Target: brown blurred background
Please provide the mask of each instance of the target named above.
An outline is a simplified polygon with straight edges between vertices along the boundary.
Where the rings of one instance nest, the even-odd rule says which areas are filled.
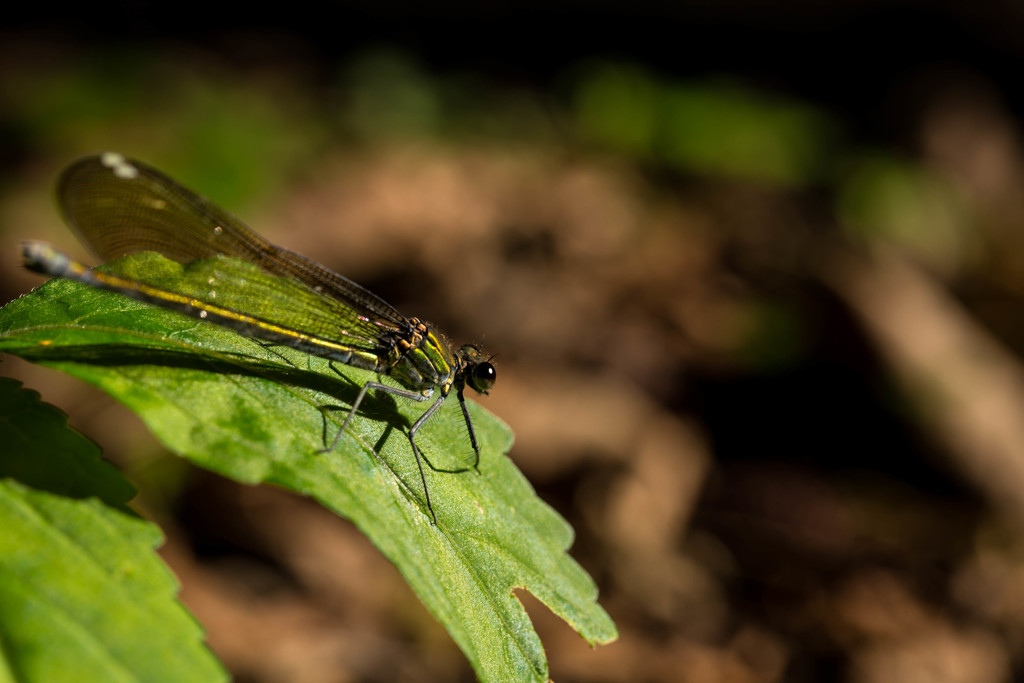
[[[499,383],[481,403],[510,424],[518,437],[510,456],[578,533],[572,553],[595,578],[622,638],[594,651],[531,596],[522,596],[541,634],[555,681],[1010,682],[1024,673],[1024,326],[1023,10],[1012,3],[696,3],[683,8],[650,3],[529,4],[300,3],[228,14],[189,0],[161,7],[83,5],[39,16],[32,7],[7,8],[0,41],[0,301],[6,302],[40,282],[17,266],[19,239],[43,238],[82,255],[53,208],[52,185],[61,168],[83,154],[110,149],[147,161],[235,213],[259,232],[361,282],[397,306],[497,355]],[[5,356],[0,367],[64,410],[141,487],[136,506],[167,530],[165,557],[183,582],[183,598],[208,632],[210,645],[241,681],[469,681],[473,671],[390,565],[352,527],[309,502],[271,488],[246,488],[192,469],[160,450],[134,418],[78,382]]]

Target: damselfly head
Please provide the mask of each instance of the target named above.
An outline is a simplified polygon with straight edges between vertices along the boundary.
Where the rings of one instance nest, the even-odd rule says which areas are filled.
[[[466,383],[477,392],[486,395],[493,386],[496,380],[496,368],[487,360],[483,360],[479,349],[472,345],[464,345],[459,349],[458,356],[460,360]]]

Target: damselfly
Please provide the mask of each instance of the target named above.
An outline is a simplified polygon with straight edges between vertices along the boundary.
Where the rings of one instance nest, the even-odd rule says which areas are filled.
[[[191,291],[175,291],[144,280],[89,269],[42,242],[25,242],[23,249],[25,267],[50,276],[67,278],[183,313],[235,330],[247,336],[393,378],[402,388],[368,380],[362,385],[333,443],[323,451],[333,450],[370,389],[418,401],[427,401],[437,392],[437,398],[407,430],[432,521],[436,521],[415,436],[454,390],[461,407],[475,459],[472,469],[479,467],[480,449],[463,394],[466,385],[485,395],[495,382],[496,370],[473,344],[453,349],[442,336],[419,318],[407,318],[372,292],[301,255],[268,243],[236,218],[152,168],[112,152],[79,160],[61,173],[56,194],[65,221],[100,259],[107,262],[136,252],[153,251],[184,265],[223,256],[257,266],[266,277],[245,277],[225,268],[207,287]]]

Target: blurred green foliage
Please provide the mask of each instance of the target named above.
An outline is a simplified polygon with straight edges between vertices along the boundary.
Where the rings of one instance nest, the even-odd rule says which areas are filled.
[[[440,87],[406,55],[391,51],[375,51],[350,64],[341,77],[348,93],[347,102],[341,113],[341,118],[349,127],[356,138],[375,140],[399,137],[433,137],[441,133],[442,120],[445,115]]]
[[[738,84],[706,82],[683,83],[657,77],[638,67],[607,64],[585,69],[575,89],[573,105],[576,123],[583,138],[649,163],[658,163],[695,173],[742,178],[783,185],[805,185],[821,179],[835,136],[834,126],[822,112],[796,101],[765,95]]]
[[[112,149],[141,158],[159,159],[188,181],[231,206],[278,186],[283,172],[304,162],[323,144],[327,132],[323,118],[311,112],[309,91],[277,78],[248,75],[170,60],[160,53],[112,51],[87,54],[67,62],[45,62],[5,73],[0,80],[0,100],[7,105],[2,116],[5,127],[18,132],[18,142],[35,158],[51,159],[57,168],[78,156]]]
[[[884,243],[897,246],[929,264],[944,271],[954,269],[978,254],[978,234],[974,232],[968,205],[951,183],[934,172],[918,164],[879,152],[863,153],[850,167],[840,188],[836,209],[840,220],[854,240],[867,243]]]
[[[239,206],[249,198],[261,196],[324,155],[347,146],[430,139],[474,144],[489,141],[506,144],[585,149],[624,157],[626,161],[703,176],[793,188],[834,185],[838,191],[837,215],[862,237],[891,238],[927,249],[928,242],[956,240],[962,212],[947,189],[912,164],[869,155],[862,159],[846,148],[840,125],[826,111],[795,99],[726,80],[682,81],[654,73],[638,65],[606,61],[581,64],[547,92],[495,83],[472,73],[434,74],[401,50],[375,49],[336,68],[331,84],[286,69],[242,71],[221,65],[213,56],[121,47],[6,69],[0,81],[3,124],[33,156],[51,159],[55,169],[78,155],[111,149],[156,162],[227,206]]]

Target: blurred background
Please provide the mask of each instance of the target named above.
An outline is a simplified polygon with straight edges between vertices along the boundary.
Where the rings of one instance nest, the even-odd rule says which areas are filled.
[[[44,239],[85,257],[53,208],[53,180],[80,155],[111,149],[146,161],[238,215],[261,234],[357,280],[405,312],[431,320],[454,340],[478,343],[495,355],[500,381],[482,403],[517,432],[511,458],[578,533],[572,554],[594,577],[622,638],[595,651],[530,595],[521,595],[542,637],[555,681],[907,681],[1006,682],[1024,677],[1024,286],[1023,9],[1015,3],[835,2],[562,3],[299,3],[229,12],[187,0],[168,6],[81,4],[39,14],[29,5],[6,9],[0,36],[0,301],[9,301],[41,281],[19,267],[19,240]],[[471,681],[473,671],[394,570],[354,528],[305,500],[268,487],[244,487],[192,469],[161,450],[132,416],[80,383],[5,355],[0,372],[17,377],[67,413],[141,487],[136,507],[167,530],[163,554],[183,583],[183,599],[208,632],[209,644],[240,681]]]

